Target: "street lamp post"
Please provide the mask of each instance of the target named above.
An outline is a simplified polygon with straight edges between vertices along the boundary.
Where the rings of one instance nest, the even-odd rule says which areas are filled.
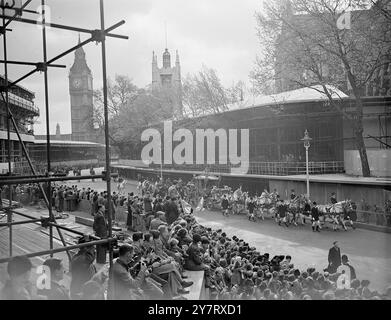
[[[309,165],[308,152],[310,145],[310,141],[313,139],[309,137],[309,135],[308,130],[306,129],[304,134],[304,138],[300,140],[304,142],[304,146],[306,150],[306,181],[307,195],[307,199],[311,198],[310,197],[309,184]]]
[[[161,183],[163,180],[163,155],[161,143],[159,146],[161,159],[160,160],[160,173]]]

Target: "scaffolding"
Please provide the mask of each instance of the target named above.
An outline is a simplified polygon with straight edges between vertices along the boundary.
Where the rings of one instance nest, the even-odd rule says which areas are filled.
[[[0,263],[7,263],[13,256],[13,226],[40,222],[49,229],[49,237],[50,249],[38,252],[32,252],[23,256],[30,257],[35,257],[49,254],[52,258],[54,253],[66,252],[69,260],[71,260],[70,250],[96,245],[107,244],[109,248],[109,289],[112,288],[113,245],[116,240],[113,236],[111,206],[108,206],[108,237],[104,239],[90,235],[90,242],[68,246],[61,232],[63,230],[81,236],[86,236],[82,233],[57,224],[52,209],[51,200],[46,196],[52,194],[52,182],[89,179],[104,179],[107,183],[107,201],[111,204],[111,177],[116,176],[110,172],[110,155],[108,113],[106,54],[106,37],[128,40],[128,36],[110,33],[124,24],[124,19],[106,29],[105,24],[104,0],[99,0],[100,12],[100,28],[92,30],[46,22],[47,16],[45,12],[46,4],[45,0],[40,1],[42,11],[38,12],[27,8],[33,0],[27,0],[18,8],[13,8],[11,2],[15,6],[15,2],[0,0],[0,18],[3,22],[0,28],[0,35],[3,39],[3,58],[0,63],[4,65],[4,73],[5,83],[0,88],[0,93],[7,111],[8,168],[8,176],[0,179],[0,185],[8,185],[10,191],[8,197],[8,207],[4,208],[7,215],[7,222],[0,225],[9,228],[9,257],[0,259]],[[69,177],[61,177],[51,174],[50,142],[49,91],[48,68],[65,68],[65,65],[53,64],[58,60],[91,42],[101,43],[101,58],[103,81],[105,148],[105,171],[100,175],[96,175]],[[46,118],[47,152],[47,173],[43,176],[37,174],[26,147],[21,136],[16,122],[10,107],[9,89],[37,72],[43,73],[44,87],[44,99]],[[13,31],[7,27],[14,22],[41,26],[42,32],[42,46],[43,60],[39,62],[21,61],[13,61],[8,59],[7,52],[7,33]],[[23,184],[28,183],[38,183],[50,216],[39,219],[12,209],[12,185]],[[47,56],[47,42],[46,31],[47,27],[81,33],[90,35],[88,39],[50,59]],[[11,141],[10,132],[12,124],[32,173],[30,176],[16,176],[12,175]],[[11,83],[8,79],[8,65],[32,66],[35,68]],[[53,248],[53,228],[56,228],[63,246],[59,248]],[[22,18],[23,12],[35,15],[40,15],[40,19],[35,20]],[[13,222],[13,214],[26,218],[26,220]],[[45,183],[47,187],[46,191],[40,183]],[[113,297],[108,291],[108,298]],[[15,14],[7,14],[11,11]]]

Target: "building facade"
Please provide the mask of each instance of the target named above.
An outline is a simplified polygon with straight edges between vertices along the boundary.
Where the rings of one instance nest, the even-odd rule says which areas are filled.
[[[72,132],[72,141],[89,141],[94,140],[93,131],[93,78],[92,73],[87,64],[85,50],[81,47],[75,51],[75,58],[69,74],[69,87],[71,110]]]
[[[174,115],[178,114],[183,115],[182,96],[181,69],[178,51],[176,52],[176,56],[175,65],[171,67],[171,56],[167,48],[163,54],[163,64],[161,69],[158,65],[157,57],[153,51],[152,64],[152,91],[154,95],[160,96],[166,101],[170,104],[172,114]]]
[[[34,141],[34,121],[39,115],[39,109],[34,105],[35,94],[22,86],[16,85],[9,90],[9,106],[14,118],[23,141],[28,148]],[[0,97],[0,174],[6,174],[9,170],[8,162],[9,164],[8,151],[9,149],[7,127],[7,109],[4,100]],[[26,165],[25,157],[24,157],[21,144],[17,136],[14,126],[10,123],[11,156],[11,171],[16,172],[21,167]],[[0,84],[1,86],[5,85],[5,78],[0,75]]]

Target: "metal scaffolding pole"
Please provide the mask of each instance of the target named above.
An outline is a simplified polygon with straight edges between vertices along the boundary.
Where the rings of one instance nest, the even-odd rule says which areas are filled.
[[[12,161],[11,156],[12,156],[11,152],[12,148],[10,134],[10,124],[9,99],[9,94],[8,90],[5,90],[5,103],[7,111],[7,132],[8,154],[8,176],[12,176],[12,168],[11,163]],[[8,80],[7,47],[6,22],[3,18],[3,43],[4,61],[5,59],[4,67],[5,87],[7,88],[8,84]],[[8,189],[9,194],[8,195],[9,206],[7,209],[7,219],[8,223],[12,222],[12,213],[10,210],[12,206],[12,190],[13,186],[9,184]],[[12,250],[12,224],[9,227],[9,253],[11,257],[13,253]]]
[[[48,181],[52,182],[63,181],[87,180],[92,179],[105,179],[106,175],[101,174],[103,175],[94,175],[80,176],[60,177],[62,176],[54,177],[47,177],[49,178],[42,177],[37,177],[33,176],[29,178],[26,178],[18,179],[18,177],[14,177],[5,179],[0,178],[0,183],[4,185],[16,184],[37,183],[48,182]],[[118,177],[118,174],[112,174],[111,177]]]
[[[50,143],[50,125],[49,102],[49,86],[48,82],[47,59],[47,54],[46,31],[46,19],[45,4],[45,0],[41,0],[42,12],[42,33],[43,55],[43,63],[45,67],[43,71],[44,77],[45,106],[46,119],[47,149],[47,177],[51,171]],[[52,209],[51,196],[51,181],[47,181],[47,190],[48,206],[50,221],[55,223],[55,221]],[[51,224],[49,228],[50,238],[50,249],[53,249],[53,227]],[[62,238],[61,232],[58,228],[57,230]],[[53,257],[52,253],[50,257]]]
[[[106,158],[106,171],[108,210],[109,239],[112,237],[112,222],[111,193],[110,152],[109,130],[108,107],[107,82],[106,50],[105,26],[104,13],[104,5],[103,0],[100,0],[100,5],[101,37],[102,63],[103,88],[104,108],[105,130],[105,136]],[[114,282],[112,278],[113,256],[113,249],[111,245],[109,248],[109,262],[110,266],[109,271],[109,285],[108,296],[111,300],[113,296],[113,288]]]
[[[101,244],[106,244],[115,241],[115,239],[109,238],[105,239],[95,241],[91,241],[89,242],[76,245],[69,246],[65,246],[61,248],[54,249],[37,252],[28,254],[21,256],[28,257],[33,257],[63,252],[71,250],[78,249],[85,247],[88,247]],[[10,257],[6,258],[0,259],[0,264],[3,263],[7,262],[12,258]]]

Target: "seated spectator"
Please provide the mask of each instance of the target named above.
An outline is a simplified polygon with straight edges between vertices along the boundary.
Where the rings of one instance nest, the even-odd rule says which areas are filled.
[[[134,248],[131,246],[126,244],[119,247],[119,257],[114,261],[112,275],[113,273],[113,284],[114,288],[113,296],[115,300],[134,300],[142,298],[146,298],[143,291],[140,288],[143,281],[148,273],[146,264],[142,262],[140,264],[140,268],[136,278],[133,278],[130,273],[129,265],[134,255]]]
[[[208,266],[203,263],[202,258],[200,247],[201,240],[201,236],[197,234],[193,234],[193,240],[190,246],[187,251],[188,256],[185,260],[185,269],[193,271],[199,271],[208,269]]]
[[[96,251],[94,246],[89,246],[80,248],[78,253],[72,258],[70,265],[70,272],[72,276],[70,287],[71,297],[73,299],[80,299],[82,291],[82,286],[94,276],[97,272],[94,262],[96,255]],[[89,242],[89,237],[81,237],[78,242],[80,244],[84,243]]]
[[[159,226],[162,225],[167,225],[167,223],[165,221],[165,213],[161,211],[158,211],[156,214],[156,218],[152,220],[151,219],[150,226],[150,230],[158,230]]]
[[[2,289],[1,296],[1,300],[32,300],[33,298],[31,278],[31,274],[32,264],[29,258],[25,257],[19,257],[17,256],[12,258],[8,263],[7,267],[7,271],[9,278],[5,285]]]
[[[64,285],[60,284],[64,277],[64,272],[65,272],[63,264],[61,259],[51,258],[45,261],[42,265],[49,267],[50,271],[50,289],[43,289],[40,293],[48,298],[48,300],[70,300],[70,294],[68,289]]]

